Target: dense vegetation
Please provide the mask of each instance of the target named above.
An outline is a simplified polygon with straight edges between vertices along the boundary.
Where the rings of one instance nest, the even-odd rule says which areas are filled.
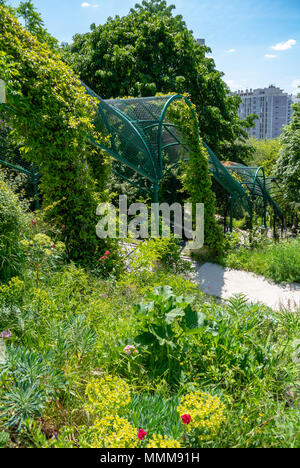
[[[255,272],[278,283],[291,283],[295,282],[300,283],[300,242],[299,235],[297,238],[281,239],[277,242],[262,235],[256,234],[250,243],[248,237],[241,242],[241,236],[236,233],[227,236],[226,243],[225,253],[221,260],[221,263],[231,268]]]
[[[99,140],[92,123],[94,108],[92,99],[87,98],[79,80],[57,54],[57,43],[47,32],[31,2],[22,2],[18,10],[8,10],[0,0],[0,76],[6,80],[9,107],[1,115],[0,150],[16,152],[40,167],[43,209],[35,213],[28,210],[29,202],[17,196],[18,182],[0,172],[0,447],[140,448],[219,447],[300,447],[299,312],[273,311],[262,305],[250,303],[242,295],[221,303],[205,296],[194,283],[190,264],[180,258],[180,247],[175,239],[154,239],[131,246],[108,246],[95,238],[95,212],[98,201],[114,197],[105,190],[106,176],[102,153],[99,158],[97,180],[91,160],[95,154],[86,137],[89,133]],[[136,6],[125,18],[109,19],[105,26],[92,26],[92,33],[75,37],[73,45],[64,47],[64,57],[102,97],[130,94],[139,95],[158,92],[189,92],[195,102],[201,128],[208,142],[230,160],[246,157],[261,161],[272,176],[275,165],[285,186],[287,204],[296,210],[299,161],[299,107],[295,108],[294,120],[281,139],[280,157],[276,163],[277,142],[273,142],[274,154],[264,147],[251,156],[236,111],[238,100],[230,96],[212,60],[204,57],[207,49],[197,44],[180,16],[175,17],[164,1],[153,0]],[[275,243],[252,234],[242,249],[234,236],[226,236],[224,262],[231,266],[257,271],[279,282],[299,281],[299,238]],[[183,135],[190,148],[190,160],[181,166],[180,182],[183,196],[193,202],[205,201],[207,245],[221,256],[223,241],[215,216],[215,203],[204,150],[192,129],[187,108],[179,103],[169,110],[173,121],[186,123]],[[15,14],[22,15],[29,33],[17,21]]]
[[[183,275],[175,271],[186,267],[179,263],[173,245],[167,259],[162,257],[169,241],[154,240],[149,243],[142,243],[129,259],[130,270],[123,271],[117,282],[113,277],[103,279],[94,273],[64,262],[64,245],[56,241],[55,233],[50,237],[41,212],[39,219],[31,220],[21,242],[27,258],[21,272],[0,287],[0,442],[1,446],[52,447],[200,447],[299,447],[299,407],[297,401],[299,394],[297,347],[300,323],[298,314],[276,313],[260,305],[248,304],[243,297],[234,298],[226,305],[209,300]],[[109,251],[99,264],[108,261],[110,255]]]
[[[74,258],[84,258],[86,254],[97,248],[97,240],[94,228],[96,221],[96,209],[103,187],[98,187],[98,199],[95,195],[96,189],[95,182],[87,164],[87,156],[92,151],[86,136],[92,134],[96,139],[100,137],[95,131],[90,119],[94,114],[93,100],[87,97],[81,83],[62,61],[58,55],[53,54],[47,45],[43,45],[33,36],[24,30],[12,14],[4,7],[0,5],[0,74],[7,84],[7,95],[9,107],[5,114],[8,123],[14,130],[15,137],[22,142],[22,156],[39,167],[41,178],[40,189],[43,196],[44,206],[49,206],[49,212],[57,227],[64,226],[64,236],[67,240],[68,253]]]
[[[216,69],[213,59],[206,56],[210,49],[198,43],[193,34],[188,28],[180,15],[173,16],[174,6],[166,7],[166,1],[157,0],[145,1],[138,5],[124,17],[109,18],[104,25],[91,24],[91,32],[84,34],[75,34],[72,45],[65,45],[62,54],[67,63],[78,73],[82,80],[103,98],[131,96],[151,96],[157,93],[188,93],[196,107],[203,138],[221,159],[244,160],[251,154],[252,148],[247,142],[247,134],[244,129],[253,123],[252,117],[243,123],[237,114],[240,98],[231,95],[227,86],[222,79],[223,74]]]

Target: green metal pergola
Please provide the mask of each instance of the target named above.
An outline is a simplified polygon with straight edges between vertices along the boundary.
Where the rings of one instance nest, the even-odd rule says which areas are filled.
[[[113,172],[141,190],[152,196],[154,201],[158,202],[160,185],[167,172],[181,161],[189,159],[189,148],[183,138],[181,128],[173,122],[168,111],[175,101],[182,100],[189,107],[195,124],[195,130],[200,141],[198,122],[192,105],[188,98],[180,94],[173,95],[137,98],[103,100],[86,85],[82,83],[89,95],[96,99],[96,117],[94,123],[96,128],[104,138],[102,143],[89,137],[94,145],[108,152],[114,158]],[[274,215],[283,220],[282,212],[269,193],[269,188],[262,168],[253,168],[234,163],[231,167],[225,167],[209,147],[202,141],[207,152],[210,172],[214,178],[229,196],[230,204],[230,228],[232,232],[234,208],[238,203],[249,215],[251,226],[253,215],[253,204],[256,197],[262,197],[264,205],[264,225],[266,225],[266,210],[267,204],[271,205],[274,211]],[[0,158],[0,164],[22,172],[31,177],[37,202],[38,198],[37,194],[38,172],[23,162],[12,163]],[[2,102],[5,102],[5,90],[1,89]]]
[[[168,170],[177,164],[183,159],[188,159],[189,149],[183,142],[180,128],[167,119],[168,110],[174,101],[183,100],[191,110],[191,114],[194,120],[198,136],[199,134],[198,123],[191,102],[183,95],[174,95],[139,98],[104,100],[95,94],[91,89],[84,85],[88,94],[98,100],[97,116],[95,122],[96,129],[108,140],[104,145],[92,139],[93,144],[108,152],[117,162],[117,166],[113,169],[116,174],[139,188],[152,195],[154,201],[158,201],[158,197],[160,184]]]

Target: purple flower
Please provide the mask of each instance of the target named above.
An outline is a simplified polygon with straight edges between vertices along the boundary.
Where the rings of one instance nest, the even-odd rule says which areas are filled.
[[[138,350],[134,347],[136,346],[131,345],[127,345],[123,350],[127,355],[130,355],[132,351],[133,352],[136,354],[138,354]]]
[[[10,330],[6,330],[1,333],[0,334],[0,338],[4,338],[3,339],[12,337],[12,334]]]

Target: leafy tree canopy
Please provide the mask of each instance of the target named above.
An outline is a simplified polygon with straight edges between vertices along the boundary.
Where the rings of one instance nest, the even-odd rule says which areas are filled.
[[[196,106],[201,130],[204,139],[222,159],[243,160],[251,154],[252,149],[247,140],[247,135],[243,127],[252,126],[253,116],[242,122],[237,113],[241,98],[232,95],[222,79],[223,74],[216,69],[213,59],[206,56],[211,50],[197,42],[180,15],[173,16],[174,5],[168,6],[166,1],[156,0],[145,1],[137,5],[124,17],[109,18],[104,25],[91,24],[91,32],[75,35],[72,44],[64,46],[62,52],[65,59],[88,85],[104,98],[131,96],[150,96],[159,93],[188,93]]]
[[[300,103],[298,103],[293,106],[294,110],[292,121],[288,126],[286,126],[280,138],[281,148],[279,158],[276,167],[276,173],[282,180],[282,202],[285,206],[294,208],[299,210],[300,204]]]
[[[0,0],[0,5],[6,6],[14,15],[19,17],[23,22],[26,29],[28,31],[32,34],[42,43],[46,43],[52,50],[57,51],[59,42],[57,39],[50,35],[45,27],[44,22],[40,14],[35,7],[32,0],[20,1],[19,6],[14,8],[9,5],[6,0]]]
[[[280,144],[279,138],[274,139],[270,140],[258,140],[254,138],[250,138],[251,143],[255,149],[255,152],[252,158],[250,159],[249,164],[251,166],[259,166],[263,167],[267,176],[273,175],[274,168],[276,164],[277,160],[279,156]]]

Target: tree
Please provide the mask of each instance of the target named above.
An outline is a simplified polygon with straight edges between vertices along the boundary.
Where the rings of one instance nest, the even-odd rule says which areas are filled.
[[[279,156],[280,144],[279,138],[274,139],[270,140],[258,140],[254,138],[251,138],[250,141],[253,146],[255,150],[254,154],[251,158],[249,162],[249,166],[258,166],[263,167],[265,172],[266,176],[270,176],[272,175]]]
[[[93,150],[87,139],[88,134],[99,141],[100,135],[96,132],[92,123],[95,113],[95,101],[87,95],[79,80],[60,59],[60,57],[52,52],[47,44],[43,44],[23,28],[9,9],[0,5],[0,77],[6,81],[8,106],[6,113],[8,125],[13,129],[15,139],[22,141],[22,153],[27,160],[38,165],[41,177],[40,189],[43,195],[43,203],[56,226],[64,226],[64,239],[67,243],[69,254],[76,259],[85,259],[91,256],[91,251],[102,245],[96,237],[95,228],[97,222],[96,209],[98,202],[95,195],[96,187],[87,161]]]
[[[285,127],[280,139],[281,148],[276,166],[276,174],[281,180],[281,203],[286,207],[295,211],[299,210],[300,204],[300,103],[298,103],[293,106],[294,111],[291,123]]]
[[[71,45],[65,45],[62,50],[63,57],[89,86],[103,98],[109,98],[129,96],[150,96],[159,93],[188,93],[196,106],[202,137],[221,159],[243,160],[251,154],[252,149],[247,142],[248,135],[243,128],[253,124],[253,116],[242,122],[237,113],[241,98],[231,94],[228,87],[222,80],[223,74],[216,69],[213,59],[205,56],[211,49],[198,43],[180,15],[173,16],[174,5],[168,6],[164,0],[149,0],[136,5],[125,17],[109,18],[104,25],[91,25],[91,32],[75,35]]]
[[[57,51],[58,49],[58,40],[49,34],[44,25],[44,23],[40,14],[35,7],[31,0],[27,1],[21,1],[19,5],[16,9],[16,14],[24,20],[26,30],[28,31],[37,38],[39,42],[47,44],[52,50]]]

